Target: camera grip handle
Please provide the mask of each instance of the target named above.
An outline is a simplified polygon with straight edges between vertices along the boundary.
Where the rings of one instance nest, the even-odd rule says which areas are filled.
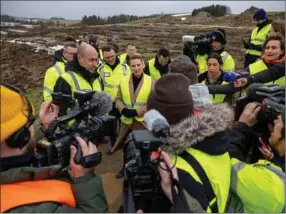
[[[82,150],[80,145],[76,142],[72,142],[71,144],[75,147],[76,147],[76,153],[74,158],[74,162],[77,164],[81,164],[82,154]]]

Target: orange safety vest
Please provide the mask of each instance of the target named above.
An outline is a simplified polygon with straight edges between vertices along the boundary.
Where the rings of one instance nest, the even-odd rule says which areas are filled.
[[[71,186],[68,182],[61,181],[57,180],[42,180],[40,181],[28,181],[9,184],[1,184],[1,213],[20,206],[29,205],[36,203],[47,202],[55,202],[60,204],[64,204],[73,208],[77,205],[75,204],[75,200]]]

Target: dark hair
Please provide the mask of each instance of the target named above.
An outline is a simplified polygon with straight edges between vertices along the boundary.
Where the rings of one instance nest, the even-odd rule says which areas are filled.
[[[223,61],[221,55],[215,52],[213,52],[209,54],[207,60],[207,61],[212,58],[217,59],[218,63],[221,65],[223,65]]]
[[[64,42],[76,42],[76,40],[73,36],[69,35],[65,38]]]
[[[280,21],[276,21],[271,23],[272,27],[274,30],[274,32],[278,32],[279,33],[285,37],[285,23]]]
[[[170,51],[168,49],[164,48],[160,48],[158,51],[158,56],[162,55],[164,57],[170,57]]]
[[[115,48],[114,49],[115,53],[119,53],[119,46],[114,42],[112,41],[107,44],[111,46]]]
[[[90,35],[89,37],[89,41],[93,43],[96,43],[97,41],[97,36],[95,35]]]
[[[271,36],[267,38],[263,46],[263,48],[264,50],[266,46],[269,41],[280,41],[280,46],[281,50],[283,50],[284,55],[285,53],[285,41],[283,36],[281,35],[274,35],[276,36]]]
[[[116,52],[114,46],[110,45],[105,45],[101,48],[102,50],[102,52],[108,52],[112,50]]]
[[[190,80],[190,85],[197,84],[198,82],[198,71],[197,67],[190,59],[190,58],[184,55],[181,55],[173,59],[169,65],[169,69],[170,73],[178,73],[182,74]]]

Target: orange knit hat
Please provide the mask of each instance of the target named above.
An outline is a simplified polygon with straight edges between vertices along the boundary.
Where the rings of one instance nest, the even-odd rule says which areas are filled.
[[[15,91],[12,90],[2,85],[1,86],[1,136],[1,143],[3,142],[10,136],[22,127],[28,122],[28,114],[29,116],[28,108],[28,104],[26,99],[21,95]]]

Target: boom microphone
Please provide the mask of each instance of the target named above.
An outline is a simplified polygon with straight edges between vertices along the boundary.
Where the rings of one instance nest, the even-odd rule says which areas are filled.
[[[95,92],[90,102],[91,105],[94,106],[95,106],[96,110],[93,112],[94,116],[100,116],[108,114],[112,109],[112,99],[110,95],[109,95],[105,92]]]
[[[163,116],[156,110],[152,109],[145,113],[144,117],[144,121],[146,124],[149,131],[153,131],[154,134],[158,137],[167,137],[169,134],[169,124],[164,116]]]

